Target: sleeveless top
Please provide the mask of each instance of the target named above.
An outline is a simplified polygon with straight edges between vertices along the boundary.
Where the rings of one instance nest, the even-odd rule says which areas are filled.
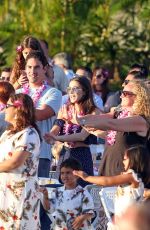
[[[135,132],[117,132],[116,137],[115,143],[112,145],[110,145],[106,144],[102,160],[101,159],[99,170],[99,175],[106,176],[112,176],[117,175],[124,171],[123,160],[125,150],[130,147],[136,144],[147,145],[148,141],[149,131],[148,129],[147,135],[144,137],[140,136]]]

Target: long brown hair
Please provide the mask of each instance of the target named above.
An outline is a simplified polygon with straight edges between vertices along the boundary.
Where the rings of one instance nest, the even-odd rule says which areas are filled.
[[[93,94],[91,84],[90,82],[86,77],[82,76],[83,77],[79,76],[77,76],[70,80],[72,81],[69,82],[74,81],[78,82],[85,93],[80,100],[79,103],[81,106],[84,114],[88,114],[93,112],[96,108],[93,98]]]
[[[25,60],[23,56],[22,51],[26,48],[31,48],[33,50],[40,51],[44,56],[44,53],[41,46],[39,40],[34,37],[30,36],[26,36],[22,42],[21,43],[19,47],[21,48],[19,49],[17,49],[17,53],[15,61],[12,72],[13,72],[13,77],[11,78],[11,82],[13,85],[20,76],[21,74],[21,71],[25,69]]]
[[[13,87],[9,82],[1,81],[0,84],[0,101],[4,104],[6,104],[11,94],[15,93],[15,91]]]
[[[23,130],[24,129],[30,126],[34,127],[37,131],[41,139],[40,131],[39,130],[36,124],[35,113],[34,105],[31,97],[26,94],[18,93],[20,94],[17,94],[11,95],[9,99],[16,109],[15,120],[16,118],[16,123],[15,127],[11,125],[7,128],[9,129],[11,133],[16,133]]]

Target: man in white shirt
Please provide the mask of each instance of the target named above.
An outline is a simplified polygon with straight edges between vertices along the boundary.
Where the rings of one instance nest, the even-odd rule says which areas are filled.
[[[45,76],[47,60],[46,59],[41,53],[37,51],[33,51],[27,56],[26,61],[26,67],[25,69],[29,83],[28,83],[24,85],[18,91],[17,89],[17,93],[25,93],[29,95],[33,100],[36,110],[36,118],[39,129],[41,133],[42,138],[43,137],[45,133],[49,132],[49,131],[52,127],[55,116],[60,108],[62,96],[61,92],[55,88],[48,85],[46,81],[46,74]],[[40,159],[39,162],[38,176],[43,177],[49,177],[50,164],[51,158],[51,146],[44,141],[44,138],[41,145]]]

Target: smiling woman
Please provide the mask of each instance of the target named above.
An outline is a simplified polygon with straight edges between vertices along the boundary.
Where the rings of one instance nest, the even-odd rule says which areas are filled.
[[[90,150],[89,145],[93,143],[93,144],[97,142],[97,138],[93,135],[90,135],[84,128],[83,130],[81,126],[74,123],[72,115],[74,110],[80,116],[87,114],[99,114],[100,112],[96,107],[93,101],[93,97],[92,90],[89,80],[85,77],[78,77],[73,78],[70,82],[68,90],[69,102],[60,109],[57,119],[53,127],[50,132],[45,135],[45,139],[49,142],[54,141],[54,140],[64,142],[64,147],[60,156],[59,162],[58,164],[57,171],[59,171],[59,167],[62,161],[63,161],[69,157],[73,157],[80,161],[84,170],[88,173],[93,174],[93,165],[92,158]],[[87,183],[80,180],[79,183],[84,187]]]
[[[144,83],[140,82],[134,82],[133,84],[129,84],[124,87],[124,90],[121,96],[122,102],[121,101],[122,110],[114,113],[113,117],[109,117],[106,115],[97,115],[99,116],[91,115],[87,115],[81,118],[79,116],[77,120],[79,124],[82,124],[82,120],[84,119],[84,125],[86,128],[91,127],[102,130],[106,131],[107,133],[106,139],[107,143],[105,147],[104,154],[101,162],[99,171],[100,175],[108,176],[112,176],[121,173],[124,169],[122,162],[123,158],[123,154],[126,148],[131,146],[135,144],[141,144],[147,146],[148,150],[150,148],[149,144],[150,122],[150,91]]]

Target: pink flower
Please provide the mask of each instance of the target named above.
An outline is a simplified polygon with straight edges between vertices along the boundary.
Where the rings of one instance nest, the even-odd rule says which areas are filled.
[[[17,100],[13,102],[13,105],[16,107],[21,107],[23,104],[21,101]]]
[[[107,143],[110,145],[114,145],[116,138],[117,131],[110,130],[110,132],[109,130],[106,138]],[[118,119],[128,117],[130,114],[130,112],[125,109],[123,110],[122,111],[117,118]]]
[[[23,50],[23,48],[20,44],[19,47],[18,45],[16,49],[17,53],[21,53]]]
[[[39,87],[39,89],[37,89],[35,93],[32,95],[32,99],[34,103],[35,106],[36,104],[40,98],[43,92],[46,88],[48,83],[46,82],[48,81],[44,81],[42,86]],[[24,94],[28,94],[29,96],[29,84],[27,83],[28,84],[24,84],[23,87],[23,92]]]

